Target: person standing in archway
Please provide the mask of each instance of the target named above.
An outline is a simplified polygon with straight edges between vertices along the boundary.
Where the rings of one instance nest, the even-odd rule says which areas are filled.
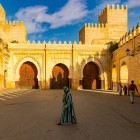
[[[124,95],[127,95],[127,87],[128,86],[124,85],[123,90],[124,91]]]
[[[64,86],[63,90],[64,88],[63,102],[62,111],[60,121],[57,125],[68,124],[76,124],[77,122],[75,113],[74,108],[74,107],[71,94],[69,88],[67,86]]]
[[[134,103],[134,99],[135,91],[136,90],[139,95],[139,93],[137,87],[134,83],[133,79],[131,82],[131,83],[128,88],[128,92],[130,93],[130,98],[132,105]]]
[[[118,85],[118,89],[119,95],[120,97],[122,95],[122,91],[123,85],[122,87],[121,80]]]

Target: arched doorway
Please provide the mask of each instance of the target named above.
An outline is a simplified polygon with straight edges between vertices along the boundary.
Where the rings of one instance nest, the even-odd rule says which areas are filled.
[[[98,68],[96,64],[92,62],[90,62],[86,64],[83,71],[83,77],[84,75],[83,80],[83,88],[86,89],[100,89],[101,87],[101,81],[99,76],[99,72]]]
[[[117,82],[117,69],[115,65],[113,65],[112,72],[112,88],[110,89],[115,90],[117,90],[118,83]]]
[[[128,68],[125,62],[124,61],[121,65],[120,72],[120,79],[122,83],[123,84],[127,84],[128,82]]]
[[[36,66],[31,62],[28,61],[28,62],[23,63],[20,69],[20,72],[19,85],[20,88],[25,88],[29,89],[38,88],[38,83],[37,74],[38,74]]]
[[[53,78],[51,80],[51,88],[54,89],[61,89],[65,86],[68,86],[69,88],[69,78],[68,80],[69,73],[68,68],[63,64],[58,64],[56,65],[55,65],[52,71],[52,74]]]

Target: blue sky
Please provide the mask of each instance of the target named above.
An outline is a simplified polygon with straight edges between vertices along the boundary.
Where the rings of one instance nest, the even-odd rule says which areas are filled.
[[[6,12],[6,18],[7,20],[16,21],[14,20],[20,21],[24,21],[27,28],[27,40],[43,41],[45,40],[46,42],[51,41],[60,41],[64,42],[65,41],[69,42],[70,41],[74,42],[75,41],[79,42],[79,31],[85,23],[98,23],[98,15],[103,8],[108,4],[113,4],[128,5],[129,10],[128,11],[128,30],[133,28],[134,25],[135,27],[140,20],[140,0],[0,0],[0,2],[5,10]]]

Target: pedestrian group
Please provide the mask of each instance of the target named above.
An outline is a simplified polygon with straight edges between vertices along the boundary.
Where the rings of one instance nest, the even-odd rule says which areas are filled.
[[[120,97],[122,94],[122,89],[124,93],[124,95],[126,95],[130,96],[130,100],[133,105],[134,101],[134,98],[136,90],[139,95],[139,93],[137,87],[134,83],[134,80],[132,80],[130,85],[128,85],[128,89],[126,85],[122,86],[121,81],[118,83],[118,92]],[[127,91],[128,91],[128,92],[127,93]]]

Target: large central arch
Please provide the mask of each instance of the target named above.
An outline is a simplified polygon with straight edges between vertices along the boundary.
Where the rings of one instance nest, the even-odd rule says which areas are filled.
[[[54,89],[61,89],[65,86],[68,86],[69,88],[69,80],[68,75],[69,77],[69,71],[67,67],[63,64],[59,63],[60,64],[55,65],[52,71],[52,74],[53,78],[51,80],[51,88]]]
[[[99,70],[96,64],[92,62],[90,62],[86,64],[83,70],[83,88],[86,89],[100,89],[101,87],[101,82],[100,77]]]

